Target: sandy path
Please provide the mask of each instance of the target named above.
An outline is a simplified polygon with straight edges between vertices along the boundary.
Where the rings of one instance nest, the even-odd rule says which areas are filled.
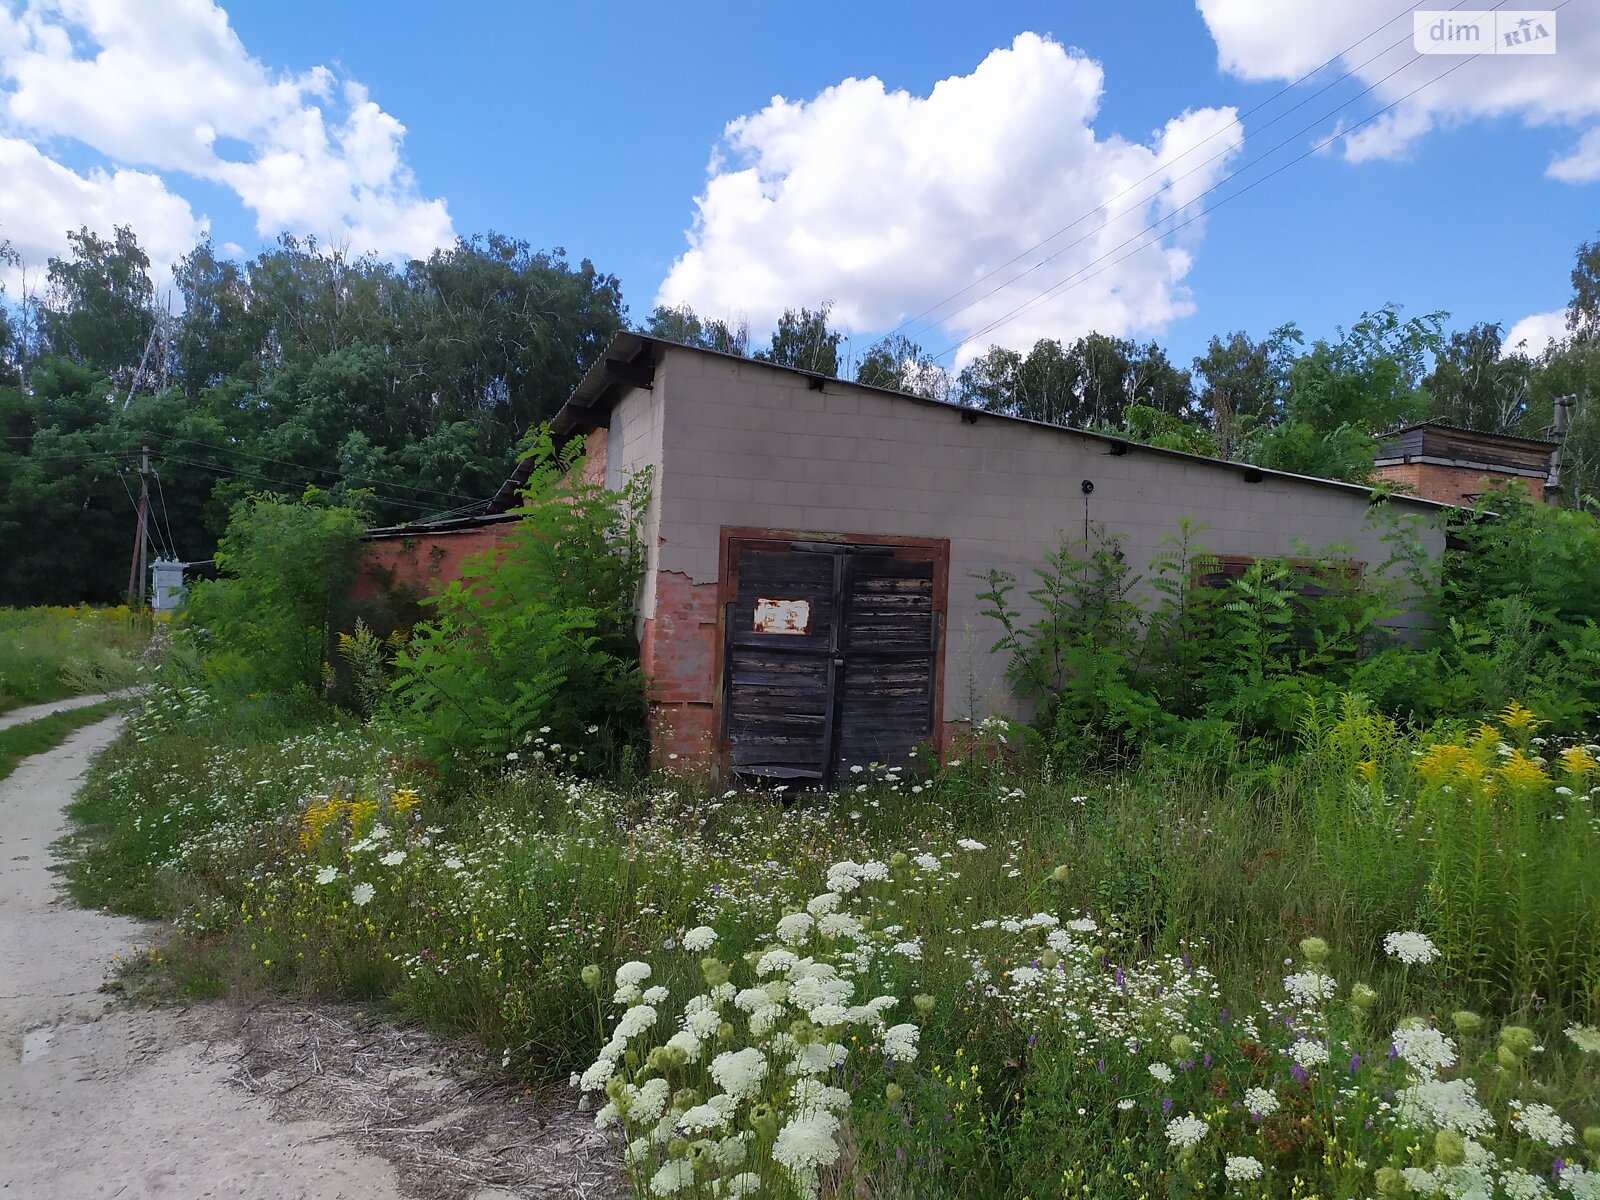
[[[94,705],[106,700],[123,698],[133,693],[123,692],[81,696],[38,704],[10,710],[0,714],[0,730],[58,713]]]
[[[151,925],[76,908],[61,897],[49,868],[49,844],[66,831],[63,811],[93,751],[111,741],[116,718],[80,730],[57,750],[25,761],[0,787],[0,1197],[32,1200],[237,1198],[244,1200],[389,1200],[400,1196],[389,1162],[326,1138],[330,1127],[316,1122],[279,1123],[269,1119],[267,1105],[228,1083],[237,1047],[208,1041],[204,1010],[137,1012],[115,1009],[99,989],[109,963],[150,939]]]

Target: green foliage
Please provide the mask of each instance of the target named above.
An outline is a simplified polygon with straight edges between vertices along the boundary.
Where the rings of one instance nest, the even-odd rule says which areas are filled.
[[[596,769],[613,764],[643,742],[645,705],[635,632],[636,598],[645,559],[639,530],[650,487],[648,477],[634,478],[621,493],[582,480],[576,441],[557,454],[547,430],[540,430],[528,452],[531,468],[515,528],[497,549],[468,561],[461,576],[430,602],[434,616],[414,629],[412,642],[396,657],[394,687],[402,703],[402,719],[421,733],[434,753],[479,764],[498,762],[525,753],[576,753],[580,744],[603,747],[586,765]]]
[[[198,581],[190,590],[183,623],[187,628],[204,631],[209,651],[206,668],[211,683],[227,696],[270,695],[316,696],[325,689],[335,632],[345,620],[364,524],[361,512],[330,503],[310,489],[296,502],[269,495],[254,495],[239,503],[217,548],[218,579]]]
[[[753,354],[754,359],[830,377],[838,377],[840,372],[838,349],[842,334],[829,328],[827,323],[832,307],[832,301],[821,304],[817,310],[787,308],[780,318],[768,347]]]
[[[89,692],[114,690],[133,683],[137,659],[151,639],[152,622],[148,617],[130,613],[125,607],[100,609],[84,606],[68,608],[0,609],[0,712]]]
[[[1297,558],[1259,558],[1229,572],[1197,541],[1204,528],[1185,521],[1152,558],[1143,589],[1126,564],[1118,539],[1101,533],[1091,546],[1062,545],[1035,571],[1040,585],[1026,593],[1037,618],[1029,623],[1011,599],[1017,581],[1001,571],[985,575],[984,613],[1002,625],[994,651],[1003,654],[1019,696],[1033,705],[1034,726],[1052,752],[1069,759],[1125,756],[1150,741],[1225,752],[1236,738],[1278,748],[1295,732],[1306,697],[1349,684],[1393,635],[1384,622],[1394,617],[1407,574],[1382,563],[1366,578],[1347,561],[1347,549],[1337,544]],[[1413,560],[1409,566],[1423,574],[1425,565]]]

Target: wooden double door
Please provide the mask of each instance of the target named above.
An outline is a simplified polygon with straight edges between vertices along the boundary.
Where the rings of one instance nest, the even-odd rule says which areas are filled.
[[[833,785],[850,775],[852,766],[903,766],[934,731],[937,708],[944,552],[940,546],[736,537],[729,540],[726,562],[723,729],[733,770],[741,775]]]

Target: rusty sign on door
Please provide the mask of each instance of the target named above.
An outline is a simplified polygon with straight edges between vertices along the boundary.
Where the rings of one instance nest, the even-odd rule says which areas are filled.
[[[811,616],[811,603],[803,599],[779,599],[757,598],[754,613],[754,629],[757,633],[804,635],[809,632]]]

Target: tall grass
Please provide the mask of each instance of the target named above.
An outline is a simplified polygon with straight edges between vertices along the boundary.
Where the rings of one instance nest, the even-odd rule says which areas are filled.
[[[131,684],[134,674],[133,659],[147,644],[152,634],[151,620],[124,607],[102,608],[81,606],[58,608],[0,609],[0,711],[65,698],[84,691],[111,690]]]

